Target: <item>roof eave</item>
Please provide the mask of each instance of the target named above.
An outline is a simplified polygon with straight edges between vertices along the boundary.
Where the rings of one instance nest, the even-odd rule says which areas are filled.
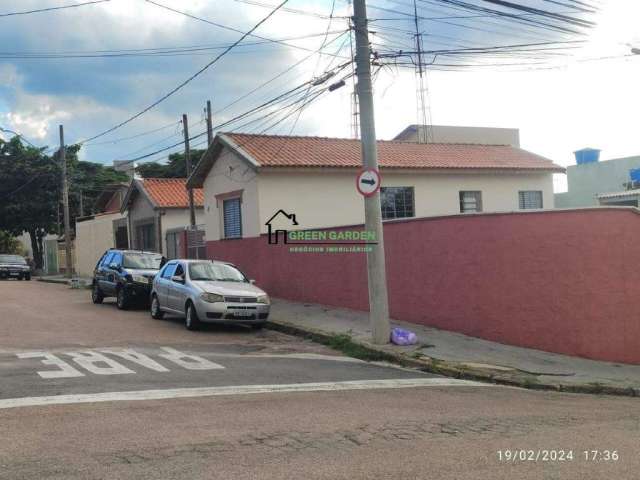
[[[218,133],[215,138],[213,143],[207,148],[207,150],[192,173],[188,178],[186,184],[188,188],[203,188],[206,178],[213,167],[221,152],[223,147],[226,147],[235,153],[253,169],[257,170],[260,166],[257,160],[227,135],[222,133]]]

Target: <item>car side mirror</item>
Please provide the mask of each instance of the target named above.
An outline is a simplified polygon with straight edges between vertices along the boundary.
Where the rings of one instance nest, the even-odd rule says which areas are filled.
[[[249,283],[251,284],[255,284],[256,282],[256,280],[254,279],[249,279]]]
[[[176,276],[172,276],[171,279],[174,282],[183,284],[185,283],[185,279],[183,276],[175,275]]]

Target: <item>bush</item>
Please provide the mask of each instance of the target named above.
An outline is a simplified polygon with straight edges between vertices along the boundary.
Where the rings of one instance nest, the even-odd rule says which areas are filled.
[[[0,230],[0,253],[23,255],[25,253],[22,245],[20,241],[7,232]]]

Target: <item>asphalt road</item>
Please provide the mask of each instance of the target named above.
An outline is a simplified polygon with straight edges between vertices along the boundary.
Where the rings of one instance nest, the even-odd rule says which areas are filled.
[[[187,332],[179,319],[154,320],[144,311],[119,312],[113,304],[91,305],[88,291],[75,291],[59,285],[8,281],[0,284],[0,479],[343,479],[401,478],[432,479],[526,478],[563,479],[639,478],[640,401],[633,399],[561,394],[457,382],[417,372],[354,361],[319,345],[270,331],[256,332],[239,327],[209,327],[201,332]]]

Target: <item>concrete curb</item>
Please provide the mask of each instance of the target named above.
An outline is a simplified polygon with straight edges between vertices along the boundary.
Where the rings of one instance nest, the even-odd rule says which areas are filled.
[[[425,356],[416,358],[400,352],[394,352],[368,342],[351,338],[350,343],[371,354],[402,366],[416,368],[422,371],[459,379],[469,380],[535,390],[547,390],[560,392],[635,397],[640,397],[640,388],[622,387],[598,384],[567,384],[543,382],[539,381],[536,376],[517,371],[513,373],[470,367],[466,365],[443,361]],[[305,338],[322,344],[331,346],[332,341],[336,339],[339,335],[310,327],[303,327],[284,321],[270,319],[265,327],[276,331]]]
[[[47,283],[59,284],[68,285],[71,283],[67,280],[50,279],[44,278],[38,278],[37,281]]]
[[[66,279],[59,279],[45,278],[41,277],[36,279],[38,280],[36,281],[47,283],[48,283],[71,286],[71,284],[70,280]],[[85,284],[79,286],[79,289],[91,289],[91,285],[85,281]]]

